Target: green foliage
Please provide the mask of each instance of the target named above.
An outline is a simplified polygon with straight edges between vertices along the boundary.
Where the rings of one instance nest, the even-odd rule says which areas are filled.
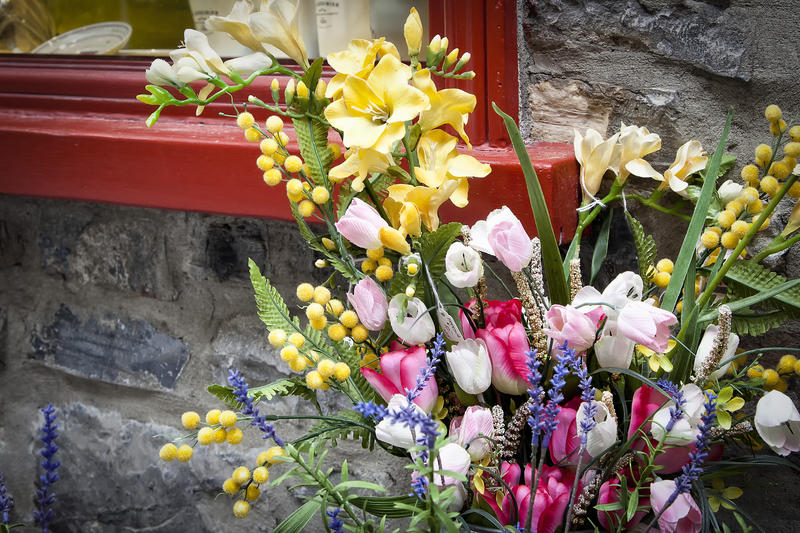
[[[351,187],[352,180],[348,180],[340,186],[338,197],[337,216],[341,218],[354,198],[358,197],[365,201],[368,201],[368,195],[366,190],[358,191],[354,191]],[[391,185],[395,183],[395,179],[392,175],[385,173],[372,178],[367,178],[376,196],[380,200],[385,199],[388,195],[387,189]]]
[[[527,186],[528,193],[535,222],[541,243],[543,264],[550,300],[556,304],[569,304],[569,292],[563,264],[555,235],[551,224],[547,206],[541,186],[515,121],[508,115],[503,112],[493,103],[494,110],[503,120],[516,154],[520,162]]]
[[[319,510],[321,506],[321,501],[317,498],[308,501],[293,512],[275,528],[274,533],[301,533]]]
[[[613,207],[606,215],[599,233],[598,238],[595,244],[592,260],[591,269],[590,283],[593,283],[597,274],[598,274],[607,254],[611,223],[613,216]]]
[[[454,222],[442,225],[433,232],[422,235],[417,241],[416,248],[434,280],[440,279],[445,270],[445,257],[449,247],[460,233],[462,224]],[[414,276],[410,276],[405,269],[399,269],[392,281],[389,291],[389,296],[405,292],[406,287],[411,283],[414,278],[418,278],[423,275],[421,271]]]
[[[344,261],[337,255],[328,250],[321,242],[321,238],[315,235],[298,210],[297,204],[290,202],[290,207],[293,215],[297,223],[301,235],[308,244],[311,249],[323,255],[331,266],[347,280],[352,283],[357,283],[360,278],[353,267]]]
[[[318,119],[308,116],[292,119],[302,157],[309,169],[314,185],[325,185],[326,177],[333,159],[333,153],[327,145],[328,126]]]
[[[376,516],[384,516],[391,519],[410,517],[413,513],[409,508],[419,507],[419,501],[416,497],[410,496],[375,496],[373,497],[355,497],[350,501],[354,506]],[[398,507],[397,504],[401,504],[405,507]]]
[[[277,396],[298,396],[307,400],[316,406],[317,410],[321,410],[318,403],[316,391],[307,387],[303,378],[296,376],[280,379],[263,386],[248,389],[248,395],[256,402],[263,400],[268,401]],[[207,391],[231,407],[237,407],[240,405],[236,400],[231,387],[219,385],[210,385]]]
[[[644,283],[644,287],[646,291],[651,283],[648,277],[648,270],[654,263],[657,256],[657,250],[655,241],[652,235],[645,234],[642,224],[626,211],[626,214],[633,237],[636,250],[639,273]]]
[[[363,448],[373,450],[375,442],[374,430],[370,427],[365,425],[364,420],[360,414],[352,410],[345,410],[332,415],[329,420],[323,420],[312,426],[308,433],[299,440],[303,441],[315,439],[323,439],[328,441],[331,446],[337,446],[337,440],[360,440]]]
[[[689,268],[689,264],[695,254],[696,244],[705,225],[705,218],[711,202],[712,196],[716,189],[716,179],[706,179],[703,183],[701,195],[697,198],[697,203],[675,263],[671,279],[662,298],[661,304],[662,310],[673,311],[683,288],[685,278]],[[714,154],[707,167],[707,175],[716,177],[720,168],[724,150],[730,130],[733,114],[732,108],[728,114],[725,126]]]

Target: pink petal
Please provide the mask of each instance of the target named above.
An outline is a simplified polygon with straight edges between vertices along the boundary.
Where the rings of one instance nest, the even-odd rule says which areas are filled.
[[[364,377],[370,384],[381,396],[384,400],[388,402],[394,394],[401,394],[404,392],[399,390],[393,383],[384,376],[372,369],[367,367],[361,367],[361,372]]]

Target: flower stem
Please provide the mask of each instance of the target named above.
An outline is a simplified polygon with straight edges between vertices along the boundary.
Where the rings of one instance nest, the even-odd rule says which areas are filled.
[[[751,259],[752,262],[757,263],[770,255],[780,252],[790,247],[799,241],[800,241],[800,233],[788,239],[784,235],[778,234],[769,245]]]
[[[566,521],[564,527],[564,533],[569,533],[571,525],[573,510],[574,508],[573,503],[574,501],[578,483],[580,479],[580,473],[584,450],[585,450],[585,445],[580,445],[578,452],[578,460],[575,473],[575,478],[573,482],[567,506],[568,511],[567,512]]]
[[[687,214],[680,213],[674,208],[669,208],[661,205],[652,199],[652,197],[658,190],[649,198],[646,198],[636,194],[630,195],[626,197],[637,201],[641,204],[663,213],[673,215],[689,222],[690,218]]]

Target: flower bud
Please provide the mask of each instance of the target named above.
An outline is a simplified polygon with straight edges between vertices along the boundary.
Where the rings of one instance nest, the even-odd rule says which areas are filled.
[[[284,97],[286,105],[289,106],[291,105],[294,99],[295,93],[295,83],[292,77],[287,84],[284,93]]]
[[[298,82],[297,87],[296,94],[297,92],[297,97],[303,99],[307,99],[309,95],[309,90],[305,83],[301,80],[302,81]]]
[[[412,7],[404,25],[404,34],[410,58],[418,56],[420,50],[423,31],[422,23],[419,15],[416,9]]]
[[[279,83],[277,78],[273,78],[270,85],[271,94],[274,102],[277,104],[280,100],[279,89]]]

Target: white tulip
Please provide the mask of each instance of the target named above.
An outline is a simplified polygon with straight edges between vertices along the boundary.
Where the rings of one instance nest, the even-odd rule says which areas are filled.
[[[587,441],[586,450],[591,457],[596,457],[612,445],[617,439],[617,420],[610,413],[606,405],[599,402],[593,402],[597,409],[594,418],[596,424],[589,432],[587,436]],[[579,407],[577,412],[576,421],[578,436],[582,436],[583,433],[581,425],[586,418],[585,407],[585,401]]]
[[[449,282],[454,286],[460,288],[474,287],[484,274],[483,263],[479,253],[474,249],[460,242],[456,241],[448,249],[445,260],[446,270],[445,274]]]
[[[486,344],[482,339],[466,339],[456,343],[445,356],[449,370],[460,387],[469,394],[479,394],[488,389],[491,384],[492,368]]]
[[[757,403],[754,422],[758,433],[767,445],[776,453],[782,456],[786,456],[793,452],[800,451],[800,414],[789,397],[777,390],[773,390],[764,395]]]
[[[701,417],[705,410],[704,405],[706,400],[705,393],[696,385],[691,383],[683,386],[681,390],[685,403],[682,416],[674,425],[667,435],[665,430],[670,418],[670,408],[674,407],[674,403],[671,399],[653,415],[651,431],[654,438],[661,443],[666,439],[665,444],[683,445],[695,440],[699,431],[698,427],[701,421]]]
[[[375,426],[375,432],[376,438],[381,441],[404,449],[408,449],[417,445],[414,439],[411,429],[403,423],[395,422],[390,422],[388,418],[385,418]],[[388,403],[387,408],[390,413],[397,413],[408,406],[408,401],[406,396],[401,394],[395,394],[390,399]],[[412,408],[421,415],[427,414],[418,406],[412,403]],[[416,435],[420,435],[419,431],[415,431]]]
[[[635,346],[636,342],[622,335],[605,333],[616,330],[616,324],[610,322],[606,322],[606,327],[602,336],[598,339],[594,345],[595,353],[597,357],[598,364],[602,367],[628,368],[632,361]]]
[[[393,297],[389,304],[388,314],[392,329],[397,336],[409,345],[418,345],[428,341],[435,335],[435,326],[424,302],[417,298],[407,298],[405,313],[401,308],[403,299],[407,297],[402,293]]]
[[[719,326],[715,324],[710,324],[707,328],[698,347],[694,363],[694,373],[697,374],[702,367],[705,361],[711,354],[715,338],[719,330]],[[739,336],[730,332],[728,339],[726,352],[722,354],[722,356],[719,362],[723,362],[730,359],[735,353],[739,344]],[[712,379],[719,379],[726,373],[731,364],[730,360],[719,368],[710,373],[708,377]]]

